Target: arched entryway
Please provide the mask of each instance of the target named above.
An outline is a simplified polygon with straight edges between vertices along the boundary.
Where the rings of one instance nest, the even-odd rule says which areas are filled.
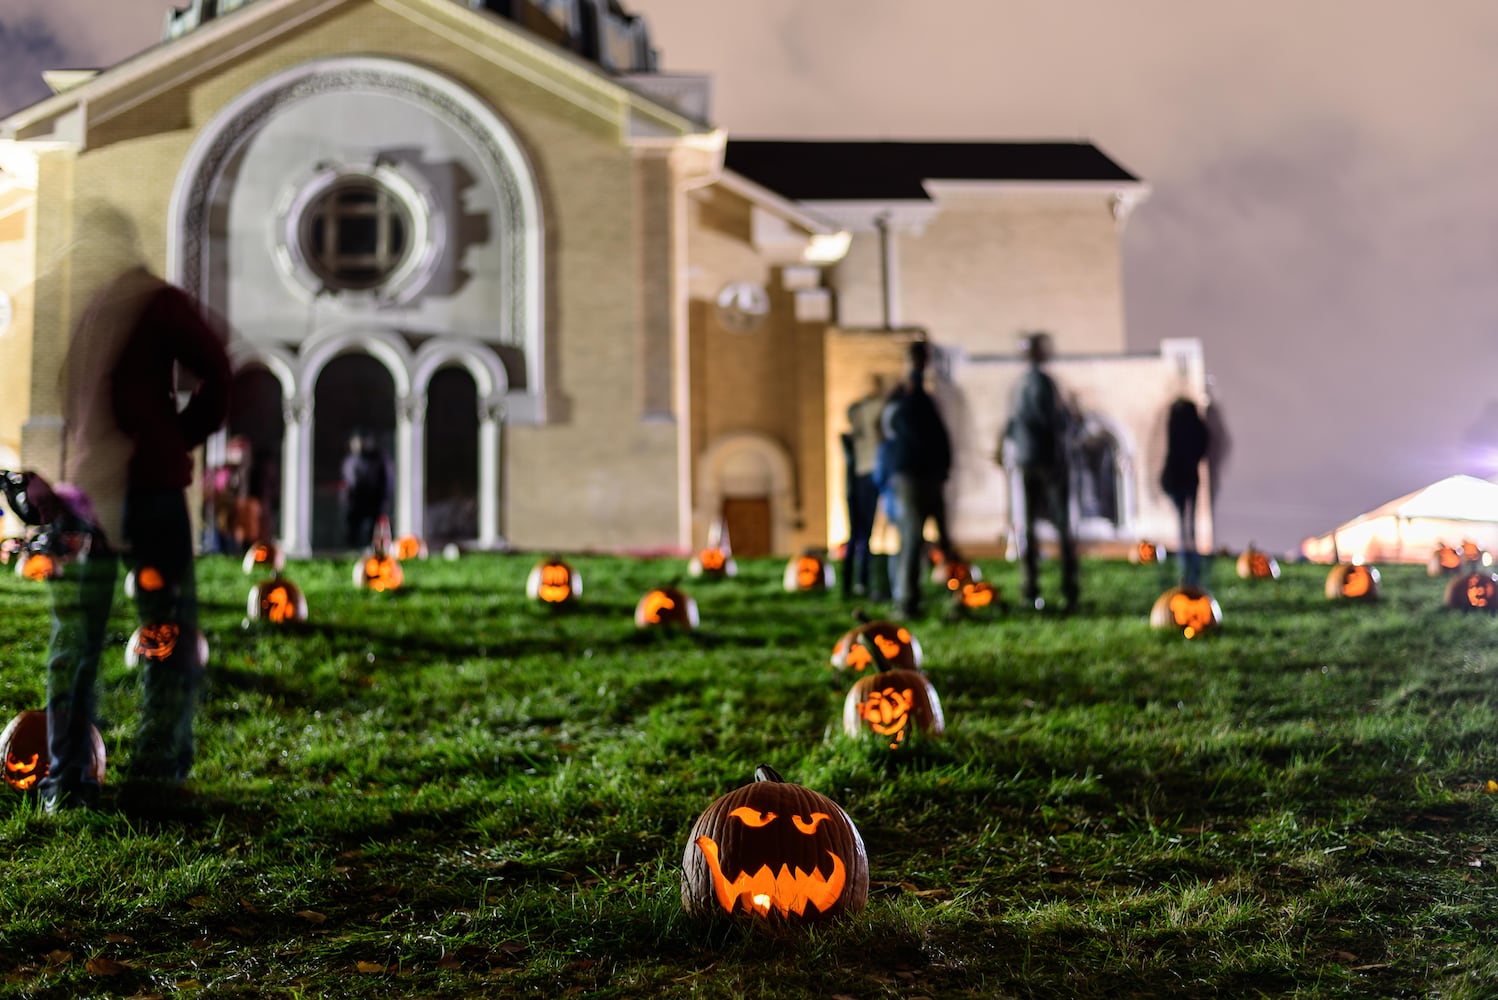
[[[318,374],[314,396],[312,506],[312,545],[316,550],[346,547],[340,500],[344,465],[353,437],[372,438],[390,467],[392,485],[396,444],[396,397],[393,377],[382,363],[369,355],[353,353],[334,357]],[[389,498],[388,509],[393,510],[393,495]]]
[[[257,503],[262,528],[252,533],[256,538],[273,539],[281,536],[283,442],[285,433],[284,400],[280,379],[263,364],[256,363],[241,368],[234,377],[227,431],[228,438],[247,442],[242,459],[246,466],[244,473],[247,495]]]
[[[796,518],[791,460],[785,448],[764,434],[742,433],[724,436],[707,449],[701,459],[698,472],[697,543],[705,540],[708,528],[722,517],[734,552],[743,556],[781,554],[788,552]]]
[[[443,366],[434,373],[428,385],[425,436],[426,471],[423,533],[430,544],[437,545],[478,538],[479,533],[480,453],[480,429],[476,417],[479,411],[478,387],[472,374],[458,364]]]

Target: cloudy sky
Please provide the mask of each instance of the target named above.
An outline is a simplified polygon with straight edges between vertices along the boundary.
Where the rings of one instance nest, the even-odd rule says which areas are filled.
[[[717,123],[744,137],[1091,139],[1155,190],[1130,221],[1123,244],[1130,347],[1151,350],[1161,337],[1200,336],[1233,442],[1218,515],[1220,541],[1283,550],[1373,505],[1452,473],[1498,475],[1498,69],[1498,4],[1488,0],[1224,0],[953,0],[925,5],[891,0],[626,0],[649,19],[667,70],[713,74]],[[106,65],[156,42],[166,4],[160,0],[4,0],[0,20],[0,109],[13,109],[46,95],[35,75],[42,67]]]

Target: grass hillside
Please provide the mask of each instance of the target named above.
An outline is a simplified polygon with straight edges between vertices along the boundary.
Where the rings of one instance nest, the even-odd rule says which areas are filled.
[[[195,810],[157,821],[115,808],[47,818],[18,793],[0,798],[0,995],[30,997],[1068,997],[1494,997],[1498,978],[1498,620],[1441,609],[1442,584],[1417,567],[1386,567],[1378,605],[1327,602],[1323,567],[1290,565],[1278,582],[1242,582],[1220,561],[1208,582],[1226,619],[1218,635],[1191,641],[1147,627],[1149,607],[1170,582],[1157,568],[1087,562],[1083,613],[1068,618],[1010,609],[987,620],[913,622],[947,718],[947,735],[894,753],[840,735],[840,712],[850,678],[828,668],[828,652],[854,619],[837,597],[784,594],[779,561],[742,561],[738,580],[689,584],[703,621],[691,636],[637,632],[631,612],[644,590],[683,574],[685,562],[576,558],[586,586],[579,609],[550,614],[523,595],[533,557],[509,555],[407,563],[405,589],[381,595],[353,589],[350,562],[292,563],[287,574],[306,591],[311,620],[289,629],[243,628],[250,579],[223,557],[199,563],[204,628],[211,646],[211,681],[199,719]],[[781,934],[687,919],[680,906],[681,858],[693,820],[718,796],[749,781],[759,763],[840,803],[867,845],[872,890],[864,912],[824,927]],[[0,712],[41,706],[48,617],[45,587],[7,574],[0,578]],[[100,712],[113,764],[125,763],[138,709],[138,678],[122,664],[133,611],[118,602]],[[1015,568],[993,562],[986,576],[1012,593]]]

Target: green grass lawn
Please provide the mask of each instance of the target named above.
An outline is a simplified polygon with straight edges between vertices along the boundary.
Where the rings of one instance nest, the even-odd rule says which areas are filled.
[[[18,794],[0,800],[0,996],[271,997],[1495,997],[1498,988],[1498,785],[1498,620],[1441,609],[1442,584],[1417,567],[1384,568],[1384,600],[1375,606],[1327,602],[1322,567],[1289,565],[1279,582],[1243,582],[1220,560],[1208,581],[1226,616],[1219,635],[1189,642],[1148,628],[1149,607],[1170,582],[1156,568],[1087,562],[1083,613],[1069,618],[1011,610],[980,622],[932,617],[913,626],[947,715],[946,737],[891,754],[839,733],[848,679],[826,663],[853,610],[835,597],[784,594],[779,561],[741,561],[738,580],[692,584],[703,626],[692,636],[636,632],[631,611],[645,589],[681,575],[685,562],[578,557],[586,588],[580,609],[554,615],[524,599],[532,557],[515,555],[407,563],[407,588],[387,595],[354,590],[350,562],[293,563],[287,572],[308,595],[310,622],[287,630],[242,627],[251,580],[224,557],[199,563],[204,626],[212,648],[211,684],[198,719],[197,816],[147,823],[112,808],[48,818]],[[784,934],[688,920],[680,905],[681,858],[692,821],[716,797],[749,781],[759,763],[836,800],[853,817],[867,847],[872,889],[864,912],[827,926]],[[48,619],[44,586],[0,575],[0,712],[41,706]],[[113,764],[125,763],[137,709],[138,681],[121,654],[134,623],[122,599],[113,625],[100,712]],[[991,562],[986,576],[1012,593],[1015,567]]]

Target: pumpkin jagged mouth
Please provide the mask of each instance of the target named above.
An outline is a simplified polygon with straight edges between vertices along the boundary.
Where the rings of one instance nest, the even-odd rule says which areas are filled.
[[[832,858],[833,868],[830,877],[815,869],[809,873],[783,864],[777,874],[767,865],[763,865],[754,873],[742,872],[730,882],[721,869],[719,846],[711,837],[699,836],[695,842],[707,861],[717,899],[725,911],[732,912],[740,902],[746,911],[761,917],[768,917],[773,909],[783,916],[793,913],[802,916],[808,903],[814,905],[819,912],[827,912],[841,896],[846,882],[846,868],[841,859],[831,851],[826,852]]]

